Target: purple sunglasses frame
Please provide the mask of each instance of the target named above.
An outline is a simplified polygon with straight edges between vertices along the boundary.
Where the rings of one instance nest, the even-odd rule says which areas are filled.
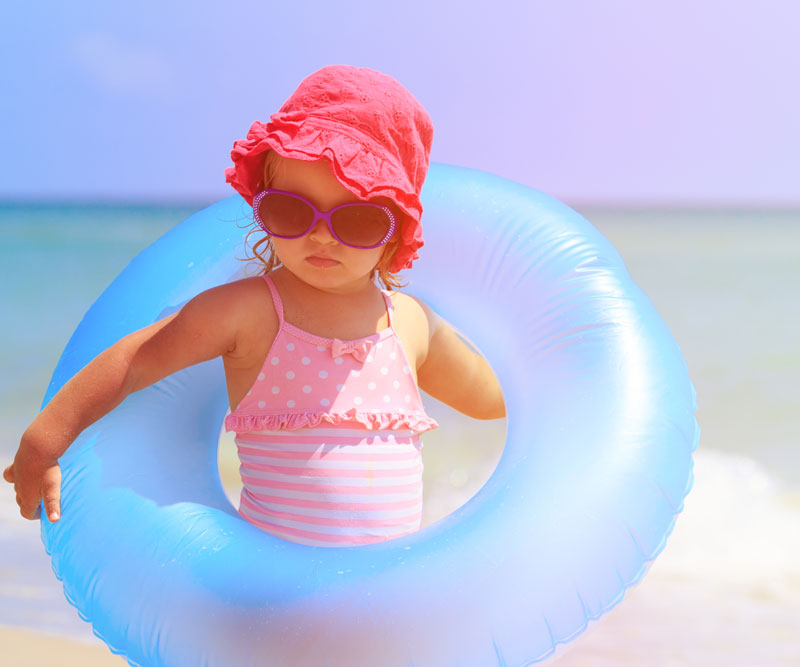
[[[323,219],[326,223],[331,234],[338,242],[345,246],[357,249],[371,249],[379,247],[387,243],[397,229],[396,217],[389,207],[383,205],[367,202],[355,202],[342,204],[327,211],[321,211],[310,201],[301,195],[291,192],[273,189],[266,189],[259,192],[253,199],[253,209],[254,219],[269,236],[285,239],[297,239],[309,234],[319,219]],[[373,245],[367,246],[357,246],[346,242],[337,235],[333,227],[331,218],[333,213],[344,208],[365,206],[380,209],[387,215],[390,224],[386,234],[381,241]],[[289,196],[299,200],[308,205],[315,214],[308,228],[299,235],[287,236],[274,233],[270,231],[260,217],[259,209],[262,199],[270,194],[280,194]]]

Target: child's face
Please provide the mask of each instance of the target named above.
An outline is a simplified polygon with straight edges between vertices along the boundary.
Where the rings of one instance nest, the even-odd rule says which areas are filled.
[[[324,291],[345,292],[363,288],[366,283],[371,282],[371,274],[386,246],[370,249],[356,249],[340,244],[331,234],[324,220],[319,220],[309,234],[297,239],[283,239],[272,237],[272,243],[276,254],[283,265],[296,276],[305,282]],[[308,199],[322,212],[342,204],[360,201],[357,197],[339,183],[334,177],[326,160],[311,162],[283,158],[271,184],[272,188],[300,194]]]

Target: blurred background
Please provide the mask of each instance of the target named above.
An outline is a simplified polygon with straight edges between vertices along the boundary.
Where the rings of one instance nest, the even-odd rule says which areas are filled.
[[[697,391],[702,435],[696,459],[696,483],[664,552],[627,600],[555,656],[557,665],[800,665],[800,370],[800,23],[800,4],[791,0],[680,0],[653,2],[575,0],[478,3],[272,2],[190,3],[145,1],[132,5],[95,2],[6,4],[0,12],[4,29],[0,49],[0,254],[5,278],[0,286],[0,457],[10,462],[24,428],[36,414],[52,370],[70,334],[94,299],[137,253],[194,211],[232,193],[223,178],[231,147],[255,119],[266,120],[306,75],[327,64],[343,63],[383,70],[407,86],[431,114],[436,128],[432,160],[490,171],[554,195],[580,211],[613,242],[681,345]],[[20,520],[10,485],[0,489],[0,636],[10,664],[118,664],[65,601],[39,541],[38,524]],[[432,408],[453,431],[473,434],[454,449],[447,439],[426,439],[426,522],[435,520],[469,499],[490,475],[502,449],[503,423],[466,424],[437,406]],[[229,443],[222,442],[222,476],[236,484]]]

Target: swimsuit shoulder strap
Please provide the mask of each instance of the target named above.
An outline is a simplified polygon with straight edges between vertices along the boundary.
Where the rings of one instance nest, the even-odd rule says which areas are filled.
[[[279,326],[283,328],[284,320],[284,316],[282,302],[278,291],[271,278],[268,274],[264,274],[262,277],[265,281],[271,293],[273,304],[279,319]]]
[[[383,295],[386,307],[389,324],[389,328],[394,329],[394,312],[393,305],[390,294],[389,290],[381,290]]]

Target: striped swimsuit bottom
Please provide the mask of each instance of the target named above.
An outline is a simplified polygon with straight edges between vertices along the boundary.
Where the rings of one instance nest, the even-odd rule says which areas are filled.
[[[236,439],[243,487],[239,512],[246,519],[266,532],[287,540],[313,546],[351,546],[369,544],[405,535],[419,529],[422,516],[422,441],[414,430],[366,430],[350,423],[333,426],[277,431],[252,431],[237,434]]]

